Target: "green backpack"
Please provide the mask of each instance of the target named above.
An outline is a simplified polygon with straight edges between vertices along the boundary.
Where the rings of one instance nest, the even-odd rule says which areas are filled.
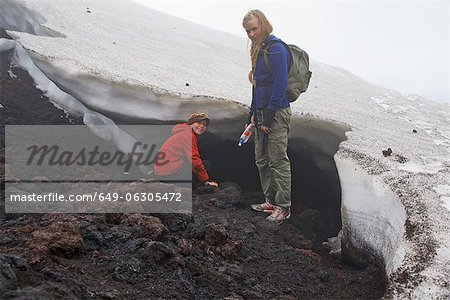
[[[308,87],[312,73],[309,69],[309,56],[306,52],[295,45],[288,45],[280,40],[273,40],[268,42],[263,46],[264,60],[266,65],[268,69],[272,72],[273,68],[269,60],[269,49],[272,44],[277,43],[282,43],[288,50],[291,59],[291,63],[288,70],[288,80],[287,97],[291,103],[292,102],[296,101],[300,94],[306,91]]]

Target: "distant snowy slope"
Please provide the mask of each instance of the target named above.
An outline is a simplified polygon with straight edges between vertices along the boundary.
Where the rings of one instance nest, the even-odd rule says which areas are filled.
[[[35,1],[24,1],[29,10],[39,12],[36,22],[45,19],[44,27],[60,33],[66,37],[43,37],[20,32],[11,33],[26,49],[33,50],[32,54],[36,59],[47,61],[72,76],[93,75],[108,81],[148,86],[160,92],[165,91],[176,94],[209,96],[233,100],[248,104],[250,85],[247,79],[247,74],[250,69],[246,39],[212,29],[177,18],[130,1],[117,0],[109,1],[92,1],[60,2],[56,5],[50,5],[51,1],[39,0]],[[376,92],[380,90],[347,71],[316,62],[311,52],[313,74],[312,85],[323,84],[338,88],[343,82],[351,87],[353,79]],[[305,96],[320,97],[324,87],[318,90],[310,89]],[[89,55],[80,55],[80,53],[89,53]]]

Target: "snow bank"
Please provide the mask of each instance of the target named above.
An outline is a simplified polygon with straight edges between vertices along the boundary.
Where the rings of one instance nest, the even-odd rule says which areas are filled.
[[[386,187],[382,180],[375,175],[370,176],[356,164],[351,161],[338,157],[334,160],[339,171],[342,191],[342,201],[341,212],[343,216],[343,228],[342,233],[346,240],[346,247],[355,248],[367,255],[375,251],[378,257],[384,258],[386,272],[390,274],[400,266],[403,260],[405,253],[403,242],[404,226],[406,219],[406,213],[402,204],[392,191]]]

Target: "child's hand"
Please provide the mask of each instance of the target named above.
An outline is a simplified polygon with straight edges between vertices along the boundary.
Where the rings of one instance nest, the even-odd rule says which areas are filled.
[[[211,181],[206,181],[205,184],[207,186],[217,187],[219,186],[218,183]]]

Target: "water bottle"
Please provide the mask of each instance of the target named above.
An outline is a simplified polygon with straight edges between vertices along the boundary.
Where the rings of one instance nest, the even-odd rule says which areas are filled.
[[[242,134],[239,139],[238,146],[241,146],[248,141],[254,129],[254,125],[253,124],[249,124],[246,128]]]

